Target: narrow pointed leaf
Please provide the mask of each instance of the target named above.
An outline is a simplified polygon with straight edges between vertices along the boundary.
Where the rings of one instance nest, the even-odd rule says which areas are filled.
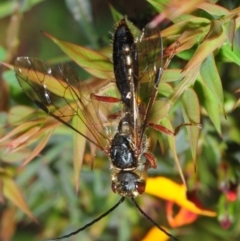
[[[187,75],[183,78],[179,85],[174,89],[173,94],[170,98],[169,101],[173,104],[180,98],[186,89],[187,89],[194,84],[199,74],[200,69],[200,65],[197,65],[189,71],[188,71]]]
[[[210,118],[219,134],[221,135],[221,134],[220,113],[218,101],[217,100],[213,94],[206,85],[202,80],[200,85],[200,82],[197,82],[195,86],[195,89],[198,94],[199,100],[201,104],[202,107],[203,105],[208,114],[209,118]]]
[[[185,123],[192,123],[196,124],[200,123],[200,107],[198,98],[194,90],[192,89],[188,89],[184,92],[183,97],[183,109],[184,119]],[[200,129],[196,126],[189,126],[191,127],[187,128],[189,135],[189,139],[191,150],[192,155],[194,163],[196,163],[197,148]]]
[[[37,222],[36,218],[34,216],[27,205],[22,194],[20,190],[13,179],[8,175],[6,173],[4,174],[0,169],[0,177],[3,183],[3,192],[4,196],[20,209],[25,213],[33,220],[36,222]]]
[[[23,121],[24,120],[35,114],[36,110],[30,107],[21,105],[16,105],[18,106],[14,106],[9,110],[8,121],[10,125],[18,125],[18,123],[22,123]]]
[[[86,138],[85,138],[81,135],[77,134],[79,133],[74,132],[73,134],[74,140],[73,160],[74,172],[74,180],[76,192],[78,192],[79,188],[80,178],[80,173],[83,161],[83,157],[85,152]],[[76,128],[82,133],[87,134],[87,128],[86,126],[81,124],[79,120],[79,118],[75,118],[73,117],[72,121],[75,128]]]
[[[159,94],[160,95],[164,95],[162,96],[168,97],[173,93],[173,89],[171,85],[167,83],[161,83],[159,86],[158,90]]]
[[[180,69],[166,69],[165,71],[164,69],[163,75],[161,81],[161,83],[169,82],[173,82],[178,80],[182,78],[182,72],[181,74],[182,70]]]
[[[199,5],[199,8],[207,12],[212,15],[219,16],[223,16],[228,14],[229,12],[229,10],[219,5],[214,4],[209,2],[204,2]]]
[[[220,58],[225,62],[233,62],[240,66],[240,49],[237,43],[233,44],[233,46],[231,46],[229,42],[227,42],[223,44],[219,53]]]
[[[202,63],[207,57],[210,54],[224,43],[226,36],[225,32],[224,32],[222,27],[222,23],[219,19],[219,21],[213,21],[212,23],[209,31],[205,37],[205,39],[198,47],[194,55],[184,68],[183,70],[183,74],[185,75],[195,67]]]
[[[11,150],[17,149],[19,147],[25,144],[28,140],[32,139],[35,134],[40,130],[40,127],[39,126],[35,126],[30,129],[26,131],[22,134],[13,140],[8,143],[7,142],[7,147]]]
[[[203,63],[200,70],[201,77],[204,82],[209,89],[212,93],[212,94],[215,98],[223,112],[225,114],[224,105],[223,90],[221,81],[215,62],[213,55],[211,55],[213,54],[209,55]]]
[[[203,0],[194,0],[190,1],[186,0],[176,1],[168,1],[166,5],[166,1],[159,1],[157,2],[152,0],[148,0],[148,2],[152,4],[157,11],[161,13],[151,22],[151,26],[154,27],[156,26],[166,18],[173,20],[180,16],[184,14],[189,13],[195,10],[201,2],[205,1]]]
[[[39,60],[35,58],[23,57],[18,57],[15,62],[15,66],[14,69],[20,85],[24,91],[31,99],[36,101],[41,102],[41,96],[37,96],[32,90],[33,88],[36,92],[40,91],[41,94],[41,88],[40,84],[44,84],[45,88],[58,96],[64,95],[66,99],[70,100],[74,99],[71,91],[76,91],[76,87],[72,86],[70,91],[67,85],[66,81],[64,81],[64,78],[70,78],[71,75],[75,75],[75,72],[73,70],[69,70],[68,66],[66,65],[64,70],[69,71],[68,76],[59,76],[59,78],[51,74],[53,69],[50,69],[44,64]],[[76,75],[74,78],[78,78]]]
[[[40,140],[42,141],[39,141],[36,147],[32,150],[30,154],[24,161],[19,168],[20,171],[24,166],[25,166],[39,154],[43,149],[46,145],[48,141],[52,134],[53,130],[54,129],[50,130],[47,134],[47,132],[44,132],[45,136]]]
[[[199,28],[199,26],[200,26],[204,27],[209,25],[211,21],[205,18],[191,16],[191,18],[184,20],[174,24],[167,28],[161,31],[161,36],[164,37],[168,37],[174,35],[181,34],[185,31],[187,27],[191,29]]]
[[[173,136],[168,136],[168,140],[170,148],[174,158],[175,163],[179,172],[181,178],[185,186],[186,186],[186,183],[182,170],[177,154],[176,147],[175,137]],[[170,122],[166,117],[162,122],[163,126],[164,126],[170,130],[173,131],[173,128]]]
[[[0,232],[0,239],[3,241],[8,241],[12,240],[12,236],[13,237],[17,227],[17,221],[15,217],[16,217],[16,208],[12,207],[7,207],[2,211],[1,216],[0,223],[1,221]]]
[[[231,20],[230,20],[227,26],[227,36],[230,43],[233,48],[234,37],[236,28],[236,21],[237,20],[233,19]]]
[[[19,161],[24,159],[28,157],[26,156],[29,156],[31,152],[31,150],[26,148],[22,148],[16,151],[17,150],[14,150],[10,151],[5,149],[0,149],[0,156],[2,161],[10,164],[15,163],[19,163]]]
[[[171,104],[169,101],[161,100],[156,100],[152,108],[151,113],[150,119],[149,121],[153,123],[159,123],[162,119],[166,118],[169,114],[170,109],[172,105]]]
[[[32,128],[36,126],[36,125],[40,123],[39,121],[29,121],[29,122],[21,124],[21,125],[17,127],[7,134],[0,139],[0,143],[12,138],[13,137],[16,135],[18,135],[22,133],[27,131],[27,130]]]
[[[94,76],[95,76],[101,79],[112,79],[113,77],[113,68],[109,58],[103,55],[96,51],[79,46],[65,41],[60,40],[45,32],[44,33],[44,34],[57,44],[62,50],[64,52],[74,61],[80,66],[88,72]]]

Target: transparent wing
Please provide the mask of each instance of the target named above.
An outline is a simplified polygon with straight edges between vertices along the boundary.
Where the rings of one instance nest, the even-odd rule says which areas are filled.
[[[35,104],[48,114],[77,132],[96,145],[102,150],[104,151],[110,142],[109,131],[105,131],[108,124],[108,119],[107,117],[111,111],[109,106],[102,104],[97,101],[90,98],[91,86],[79,80],[74,70],[68,64],[62,64],[52,68],[48,68],[39,60],[35,58],[25,57],[18,57],[15,62],[15,70],[16,76],[23,90]],[[84,126],[86,131],[80,132],[79,129],[83,130],[84,128],[79,128],[72,125],[72,124],[68,121],[74,117],[79,118],[80,124]]]
[[[139,64],[139,77],[140,83],[138,93],[138,97],[141,101],[141,106],[144,106],[141,111],[142,113],[142,123],[140,133],[141,131],[141,141],[142,139],[147,125],[151,110],[156,98],[158,91],[158,87],[162,76],[163,68],[163,53],[162,40],[159,29],[150,29],[146,27],[143,31],[137,43]]]
[[[142,33],[138,40],[137,46],[138,50],[139,66],[139,72],[140,86],[139,93],[140,97],[143,102],[147,103],[153,94],[153,90],[157,88],[160,82],[159,73],[163,68],[163,57],[162,40],[159,29],[150,29],[146,27],[142,32]]]

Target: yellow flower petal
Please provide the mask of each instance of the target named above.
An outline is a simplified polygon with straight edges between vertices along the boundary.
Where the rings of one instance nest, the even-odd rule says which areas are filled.
[[[174,203],[168,201],[166,207],[167,218],[169,225],[173,228],[179,227],[188,224],[193,223],[198,217],[198,215],[197,214],[190,211],[182,207],[180,209],[178,213],[174,216],[173,215],[173,209]]]
[[[181,207],[183,207],[192,212],[196,214],[214,217],[216,213],[211,211],[205,210],[198,207],[192,202],[187,199],[186,194],[186,187],[182,184],[178,184],[166,178],[162,177],[158,177],[156,178],[148,178],[145,192],[163,199],[175,202],[177,204]]]
[[[154,227],[151,229],[150,230],[142,240],[143,241],[166,241],[170,238],[168,236],[161,231],[156,227]],[[167,230],[166,228],[163,229]]]

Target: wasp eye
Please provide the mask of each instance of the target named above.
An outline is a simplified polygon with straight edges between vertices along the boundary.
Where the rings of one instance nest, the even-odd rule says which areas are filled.
[[[137,182],[136,185],[136,190],[137,190],[139,194],[143,194],[145,191],[146,184],[142,182]]]
[[[114,183],[112,183],[111,187],[113,192],[116,193],[117,189],[117,185]]]

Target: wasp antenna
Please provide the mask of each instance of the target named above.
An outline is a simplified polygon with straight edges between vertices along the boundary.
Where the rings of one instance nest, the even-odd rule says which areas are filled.
[[[122,197],[114,206],[100,216],[95,219],[89,223],[73,232],[70,233],[61,237],[56,238],[52,239],[44,240],[45,241],[52,241],[65,239],[77,234],[78,233],[93,225],[93,224],[97,222],[106,216],[117,208],[125,199],[125,197]]]
[[[175,241],[179,241],[179,239],[178,239],[172,235],[163,228],[157,224],[154,220],[143,211],[137,203],[135,199],[132,197],[131,199],[134,204],[142,215],[155,226],[164,233]]]

